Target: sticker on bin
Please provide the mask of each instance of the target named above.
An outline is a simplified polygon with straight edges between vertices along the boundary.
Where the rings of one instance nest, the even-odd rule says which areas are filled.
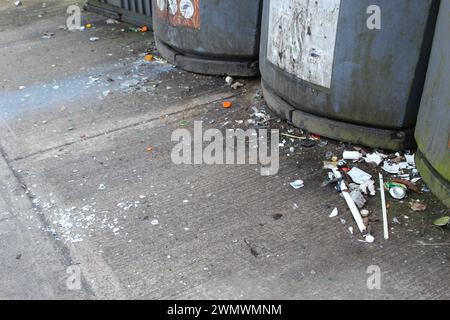
[[[167,19],[171,25],[178,26],[182,26],[196,29],[200,29],[200,15],[199,4],[200,0],[157,0],[157,8],[158,6],[157,16],[161,19]]]

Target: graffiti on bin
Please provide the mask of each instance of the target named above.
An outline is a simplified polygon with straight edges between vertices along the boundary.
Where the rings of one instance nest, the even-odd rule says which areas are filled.
[[[158,6],[157,16],[161,19],[167,19],[171,25],[178,26],[183,26],[196,29],[200,29],[200,19],[199,0],[157,0],[157,8]]]

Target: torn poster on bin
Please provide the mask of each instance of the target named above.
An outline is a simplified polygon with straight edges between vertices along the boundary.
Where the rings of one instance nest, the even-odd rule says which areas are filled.
[[[318,0],[314,1],[298,0],[279,0],[270,2],[267,59],[281,69],[307,82],[327,88],[331,87],[337,31],[341,0]]]

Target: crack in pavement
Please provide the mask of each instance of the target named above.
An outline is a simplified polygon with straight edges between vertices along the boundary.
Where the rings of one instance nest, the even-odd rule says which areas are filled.
[[[44,232],[43,235],[49,239],[57,253],[61,253],[60,257],[63,264],[67,266],[74,265],[76,260],[72,257],[70,248],[67,245],[60,241],[55,240],[55,237],[49,234]],[[27,186],[25,182],[22,178],[14,169],[9,159],[7,154],[0,143],[0,155],[9,170],[16,181],[14,183],[19,189],[30,190]],[[43,211],[41,206],[33,202],[33,196],[28,192],[24,192],[25,195],[38,220],[43,226],[47,226],[51,224],[42,212]],[[81,281],[82,287],[84,291],[88,296],[95,297],[95,294],[91,287],[82,273],[81,274]]]

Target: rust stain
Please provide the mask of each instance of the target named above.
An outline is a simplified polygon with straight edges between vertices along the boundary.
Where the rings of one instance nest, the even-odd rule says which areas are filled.
[[[200,0],[171,0],[167,1],[161,0],[158,3],[157,17],[163,20],[167,20],[171,25],[176,26],[182,26],[195,29],[200,29],[201,24],[200,19],[200,11],[199,4]]]

